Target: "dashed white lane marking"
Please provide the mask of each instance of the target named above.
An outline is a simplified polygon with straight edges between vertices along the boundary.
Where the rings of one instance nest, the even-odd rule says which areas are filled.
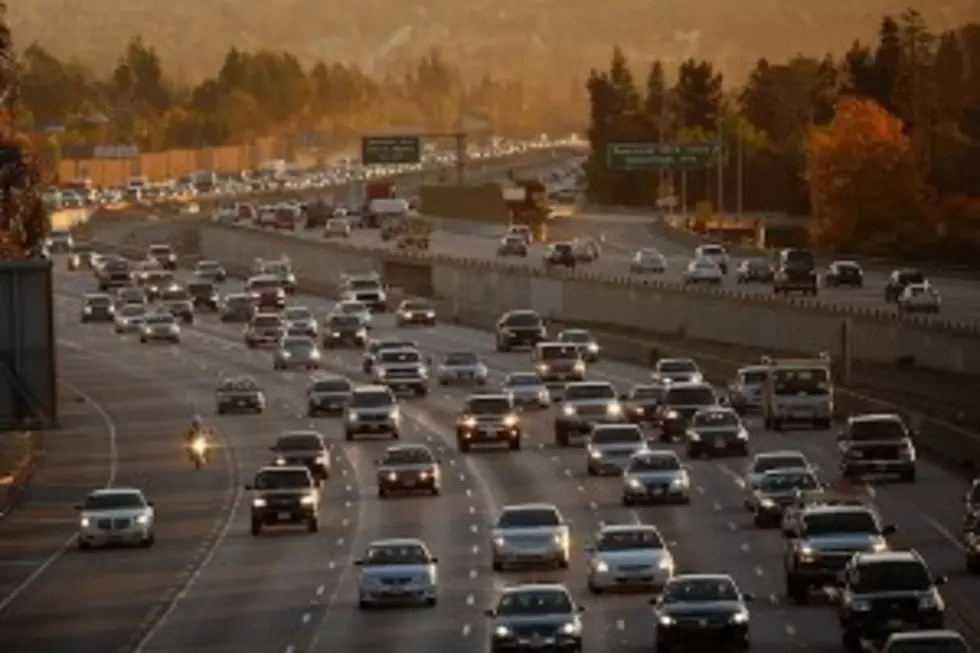
[[[295,653],[295,647],[292,645],[288,646],[287,646],[285,650],[285,653]]]
[[[318,596],[322,596],[325,590],[325,586],[323,585],[319,585],[316,590],[316,595]],[[330,565],[332,569],[332,567],[333,563],[331,561]]]
[[[740,548],[743,553],[747,553],[750,551],[750,547],[748,543],[741,543]]]
[[[471,569],[469,572],[469,578],[472,579],[476,579],[478,576],[478,571],[475,569]]]
[[[480,552],[479,546],[475,545],[471,547],[471,550],[472,554],[476,555]]]
[[[962,542],[952,533],[945,527],[937,521],[930,517],[925,515],[921,515],[922,519],[934,530],[942,537],[959,550],[964,551],[965,549]]]
[[[466,605],[469,606],[473,606],[475,603],[475,598],[473,594],[469,594],[466,599]]]
[[[328,569],[331,570],[335,569],[336,567],[336,563],[333,561],[329,561],[328,565]]]
[[[343,546],[345,541],[344,538],[341,537],[336,540],[336,545],[339,546]]]
[[[105,486],[110,487],[114,484],[118,471],[118,446],[117,427],[114,421],[102,405],[72,384],[63,380],[64,385],[81,398],[98,414],[104,425],[108,443],[108,468]],[[75,542],[75,535],[73,534],[22,582],[0,601],[0,615],[18,599],[21,594],[34,584]],[[73,343],[73,347],[84,351],[84,348]],[[63,340],[59,344],[66,344]]]
[[[470,531],[473,533],[478,533],[479,531],[479,527],[475,524],[474,524],[470,526]]]
[[[759,576],[763,576],[764,574],[764,569],[760,566],[756,566],[754,569],[756,575]]]
[[[621,631],[625,630],[626,625],[624,620],[622,619],[618,619],[620,620],[617,620],[615,625],[616,625],[617,630]]]
[[[471,633],[472,629],[470,624],[465,624],[462,628],[462,633],[463,637],[468,637]]]
[[[733,522],[727,522],[726,525],[729,530],[733,532],[737,530],[737,525]]]
[[[354,505],[353,504],[351,501],[347,500],[346,502],[345,500],[344,507],[346,508],[350,508]]]
[[[796,634],[796,629],[790,624],[786,624],[785,629],[787,635],[791,636],[795,636]]]
[[[311,614],[309,613],[304,613],[302,616],[302,623],[304,626],[309,624],[309,623],[311,619]]]
[[[469,514],[476,514],[477,511],[475,506],[469,506],[468,510],[469,512]]]
[[[342,518],[341,524],[343,527],[347,527],[349,524],[349,520],[345,518],[343,520]]]
[[[722,505],[720,503],[716,502],[712,505],[714,511],[719,511],[719,513],[722,509]]]

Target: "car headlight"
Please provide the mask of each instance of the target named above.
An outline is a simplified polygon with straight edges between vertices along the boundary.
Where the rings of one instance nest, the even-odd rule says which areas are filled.
[[[871,605],[868,601],[860,599],[855,599],[850,602],[850,608],[855,611],[860,612],[866,612],[871,610]]]
[[[435,315],[434,311],[427,311],[425,314],[426,318],[428,318],[430,319],[435,317]]]
[[[387,375],[387,371],[386,370],[382,368],[378,368],[376,373],[378,377],[383,378]]]
[[[286,460],[282,457],[277,457],[275,460],[275,464],[280,466],[286,464]]]
[[[739,440],[748,440],[749,436],[749,435],[748,431],[744,428],[740,428],[738,432],[737,437]]]
[[[392,471],[392,472],[387,472],[386,477],[389,481],[393,481],[397,480],[398,476],[396,472]]]
[[[595,343],[590,343],[587,347],[588,351],[591,353],[596,353],[600,350],[599,349],[598,345]]]
[[[668,554],[660,559],[658,564],[658,568],[665,570],[673,568],[673,560]]]
[[[91,314],[92,312],[92,308],[89,306],[85,306],[84,309],[84,313],[87,314]]]
[[[289,359],[293,357],[292,356],[291,352],[287,351],[282,351],[281,353],[281,357],[285,359]]]
[[[352,422],[357,422],[359,419],[358,415],[354,412],[350,412],[349,414],[348,412],[348,421],[354,423]]]
[[[665,626],[669,626],[675,623],[675,620],[671,616],[667,615],[661,615],[658,620],[660,625]]]
[[[321,455],[321,456],[316,457],[315,462],[318,464],[325,464],[328,462],[328,458],[325,456]]]
[[[136,523],[141,525],[145,525],[149,523],[150,519],[149,515],[144,513],[137,516],[136,519]]]
[[[574,407],[570,405],[566,405],[563,407],[563,411],[564,415],[569,416],[574,416],[576,412]]]
[[[732,614],[731,621],[734,624],[746,624],[749,620],[749,614],[745,611]]]
[[[622,415],[622,407],[619,403],[614,403],[607,406],[607,414],[611,416],[618,416]]]
[[[576,362],[573,366],[573,370],[580,373],[585,371],[585,364],[581,361],[576,361]]]
[[[506,416],[503,420],[503,424],[508,427],[515,427],[518,423],[518,416],[511,414]]]
[[[679,476],[679,477],[672,479],[670,483],[671,486],[677,488],[683,488],[688,486],[689,482],[688,478],[685,476]]]
[[[311,359],[319,359],[321,356],[321,352],[318,350],[314,350],[312,351],[311,352]]]
[[[501,625],[495,628],[494,633],[495,637],[502,638],[510,637],[512,635],[512,631],[505,626]]]
[[[941,598],[935,594],[930,594],[925,596],[920,597],[919,604],[920,609],[931,610],[941,609],[944,607]]]
[[[700,441],[701,439],[700,435],[695,431],[689,431],[688,433],[688,437],[691,441],[696,442]]]
[[[578,623],[570,622],[563,625],[560,630],[560,633],[564,635],[577,635],[580,631],[580,627]]]
[[[672,411],[668,411],[665,415],[665,419],[670,420],[678,419],[681,416],[676,411],[670,410]]]
[[[553,537],[553,542],[557,545],[563,545],[565,542],[565,537],[564,535],[560,533],[556,533]]]
[[[254,498],[252,504],[255,507],[263,507],[267,505],[267,503],[265,499],[261,498]]]
[[[460,421],[462,425],[467,428],[473,428],[477,425],[477,420],[472,417],[467,417]]]
[[[82,528],[86,528],[90,526],[90,519],[87,517],[82,517],[80,520],[80,525]]]
[[[871,550],[874,552],[883,552],[888,550],[888,544],[883,540],[876,540],[872,545]]]
[[[695,373],[690,376],[690,382],[693,383],[701,383],[705,380],[704,379],[703,375],[700,373]]]
[[[776,505],[772,499],[764,498],[760,501],[760,505],[764,508],[774,508]]]
[[[639,479],[635,478],[627,478],[627,485],[634,489],[643,489],[643,483]]]
[[[496,536],[498,537],[494,537],[493,542],[495,546],[501,547],[505,545],[506,544],[506,540],[502,537]]]
[[[536,367],[539,373],[546,373],[550,370],[549,369],[548,365],[544,364],[538,364]]]
[[[302,497],[300,501],[301,505],[313,505],[317,499],[312,495],[307,495]]]
[[[609,567],[607,563],[600,560],[595,562],[594,566],[594,570],[599,573],[605,573],[609,571]]]
[[[593,449],[589,452],[591,457],[594,459],[600,459],[602,458],[602,454],[601,450],[597,449]]]

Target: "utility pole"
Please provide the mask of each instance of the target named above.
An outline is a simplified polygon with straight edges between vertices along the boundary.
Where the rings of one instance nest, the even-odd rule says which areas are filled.
[[[737,217],[742,218],[744,211],[744,153],[742,129],[742,123],[738,122],[738,132],[736,138],[736,155],[737,159],[736,166],[736,191],[737,195],[736,204]]]
[[[716,213],[720,217],[724,211],[724,136],[723,132],[724,128],[721,117],[719,117],[717,125],[717,199]]]
[[[467,137],[465,131],[461,130],[451,135],[456,140],[456,183],[462,185],[465,180],[465,173],[467,157]]]

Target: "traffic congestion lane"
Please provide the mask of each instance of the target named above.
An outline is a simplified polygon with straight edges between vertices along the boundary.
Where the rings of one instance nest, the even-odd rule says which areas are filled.
[[[31,573],[29,584],[13,598],[0,617],[0,649],[7,651],[103,652],[126,646],[168,599],[205,553],[219,526],[227,505],[230,475],[220,460],[208,471],[174,483],[186,464],[179,447],[174,447],[174,436],[189,411],[181,396],[174,396],[154,383],[151,377],[107,364],[86,336],[61,320],[57,328],[64,339],[59,352],[62,375],[85,392],[105,424],[88,424],[103,441],[80,459],[78,468],[57,477],[56,485],[46,485],[43,474],[29,491],[25,510],[3,531],[2,566],[19,565]],[[79,521],[72,505],[82,502],[88,491],[106,485],[140,487],[156,505],[156,545],[146,549],[78,551],[69,540]],[[88,437],[71,430],[48,435],[47,447],[56,448],[60,437]],[[85,466],[98,465],[99,459],[108,466],[101,478]],[[64,549],[61,555],[47,547],[54,543],[56,532]],[[31,538],[43,536],[44,531],[51,531],[39,551]]]
[[[124,359],[156,371],[164,377],[193,383],[197,411],[234,446],[237,482],[233,516],[191,588],[180,596],[172,611],[142,639],[139,651],[228,650],[256,647],[262,650],[284,649],[297,637],[297,629],[311,620],[313,600],[332,591],[341,571],[332,556],[341,561],[349,557],[351,537],[358,527],[357,501],[348,477],[352,471],[341,450],[334,449],[334,478],[325,485],[319,532],[313,535],[295,530],[270,531],[257,538],[250,535],[248,498],[239,491],[259,467],[271,463],[269,448],[280,431],[309,427],[300,386],[281,386],[282,379],[262,378],[250,363],[242,364],[242,349],[221,340],[194,333],[193,327],[184,331],[181,345],[176,347],[141,345],[131,337],[116,336],[109,327],[94,327],[91,337]],[[262,416],[214,416],[214,392],[222,377],[244,373],[266,382],[268,409]],[[75,277],[62,288],[79,298],[87,282]],[[186,419],[172,436],[179,439],[179,428],[186,428]]]
[[[667,506],[631,511],[622,508],[619,501],[619,482],[615,479],[587,479],[583,471],[584,455],[581,449],[555,449],[552,443],[552,413],[527,416],[528,448],[516,454],[491,452],[471,454],[467,459],[497,506],[528,501],[548,501],[556,503],[571,522],[574,544],[572,569],[564,572],[534,572],[521,574],[492,574],[489,568],[486,532],[473,545],[483,550],[474,572],[493,575],[493,590],[499,590],[504,583],[522,579],[553,579],[563,581],[589,606],[586,643],[609,650],[628,650],[632,647],[649,645],[652,637],[650,610],[641,596],[591,598],[586,591],[587,567],[584,549],[601,523],[627,523],[641,519],[657,524],[668,539],[677,542],[680,561],[692,570],[732,568],[733,551],[739,551],[732,533],[717,518],[713,505],[696,500],[692,506]],[[437,421],[431,431],[443,439],[448,449],[456,447],[452,427],[467,390],[438,388],[429,399],[427,409]],[[792,643],[795,631],[785,629],[783,609],[775,604],[760,606],[757,627],[759,645],[775,652]],[[417,339],[424,350],[437,353],[461,348],[450,342],[456,328],[447,326],[432,330],[411,330],[407,335]],[[483,639],[489,636],[478,609],[488,606],[496,592],[491,591],[487,603],[476,603],[462,631]],[[527,359],[518,356],[486,354],[494,369],[527,369]],[[331,363],[354,378],[359,378],[359,353],[339,353],[345,363]],[[311,307],[320,315],[329,310],[329,302],[301,297],[295,302]],[[742,578],[747,591],[756,591],[753,578]],[[487,348],[486,340],[480,345],[467,347],[484,353]]]
[[[446,480],[443,496],[434,499],[408,498],[408,505],[396,499],[380,503],[376,498],[376,471],[372,463],[389,442],[358,442],[343,448],[354,464],[345,489],[356,501],[347,500],[339,514],[346,515],[354,508],[360,513],[361,535],[340,536],[330,544],[360,552],[370,539],[399,535],[423,537],[439,557],[443,613],[472,608],[481,582],[474,572],[472,544],[467,542],[476,524],[487,519],[476,490],[466,486],[468,474],[454,469],[454,451],[444,461]],[[320,611],[328,610],[330,639],[322,645],[335,647],[339,636],[348,646],[379,636],[396,641],[396,635],[412,615],[392,613],[387,630],[375,624],[366,628],[358,621],[371,618],[355,611],[356,594],[349,556],[338,555],[325,561],[328,574],[344,582],[330,591],[321,584],[314,590],[293,585],[287,588],[295,609],[267,616],[243,607],[240,599],[233,604],[234,620],[249,613],[248,623],[229,632],[229,626],[214,609],[214,604],[227,604],[227,587],[213,579],[230,544],[224,544],[203,575],[207,582],[195,588],[145,650],[210,650],[219,645],[223,648],[231,642],[272,642],[272,637],[256,638],[264,631],[290,631],[276,643],[305,650],[304,644]],[[182,348],[194,353],[197,361],[209,355],[208,351],[235,351],[224,368],[241,370],[261,379],[267,389],[279,385],[295,402],[286,401],[280,408],[299,417],[299,425],[310,425],[305,416],[305,394],[307,375],[272,371],[269,353],[245,350],[238,329],[210,329],[206,318],[184,333]],[[253,577],[239,559],[228,567],[228,574],[245,577],[250,590],[267,606],[265,612],[279,612],[272,607],[286,603],[277,601],[275,579]],[[424,641],[428,647],[437,642],[455,648],[470,634],[462,629],[458,615],[436,621]],[[337,444],[343,440],[341,424],[317,419],[316,426]],[[414,419],[409,423],[405,440],[435,444]],[[309,550],[321,554],[332,547],[317,543]],[[239,629],[252,630],[252,623],[258,632],[247,637],[237,635]],[[194,614],[194,623],[181,622],[180,615]],[[194,630],[199,621],[211,624],[206,631]],[[438,509],[441,519],[432,519],[431,510]],[[280,427],[266,430],[268,439]],[[344,516],[340,524],[347,525],[349,518]]]

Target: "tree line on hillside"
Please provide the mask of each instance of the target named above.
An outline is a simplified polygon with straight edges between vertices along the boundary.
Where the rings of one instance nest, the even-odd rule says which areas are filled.
[[[969,63],[980,61],[980,25],[972,24],[936,35],[917,12],[910,9],[897,17],[884,16],[875,45],[856,41],[843,56],[799,57],[780,63],[759,59],[743,87],[730,89],[710,61],[690,59],[681,63],[671,84],[664,64],[654,61],[643,84],[637,83],[627,58],[616,48],[608,70],[591,72],[587,85],[590,109],[589,139],[594,153],[586,165],[591,201],[612,205],[653,206],[663,194],[679,194],[680,178],[684,176],[689,212],[698,202],[707,201],[724,211],[773,212],[812,217],[808,236],[814,244],[844,252],[975,261],[980,245],[980,67]],[[715,166],[683,172],[611,170],[606,150],[609,143],[721,143],[722,172]]]
[[[137,145],[142,151],[241,144],[262,136],[309,133],[312,145],[355,144],[360,134],[397,131],[456,132],[461,113],[487,119],[495,135],[513,136],[546,132],[573,131],[581,122],[581,104],[576,107],[566,98],[535,94],[517,82],[489,76],[470,81],[437,49],[431,50],[402,75],[371,77],[355,66],[319,61],[307,69],[289,52],[229,50],[217,74],[197,84],[182,84],[152,47],[136,37],[126,47],[113,70],[104,77],[74,61],[61,61],[36,43],[27,47],[21,56],[23,117],[24,128],[51,132],[57,129],[59,145],[104,143]]]

